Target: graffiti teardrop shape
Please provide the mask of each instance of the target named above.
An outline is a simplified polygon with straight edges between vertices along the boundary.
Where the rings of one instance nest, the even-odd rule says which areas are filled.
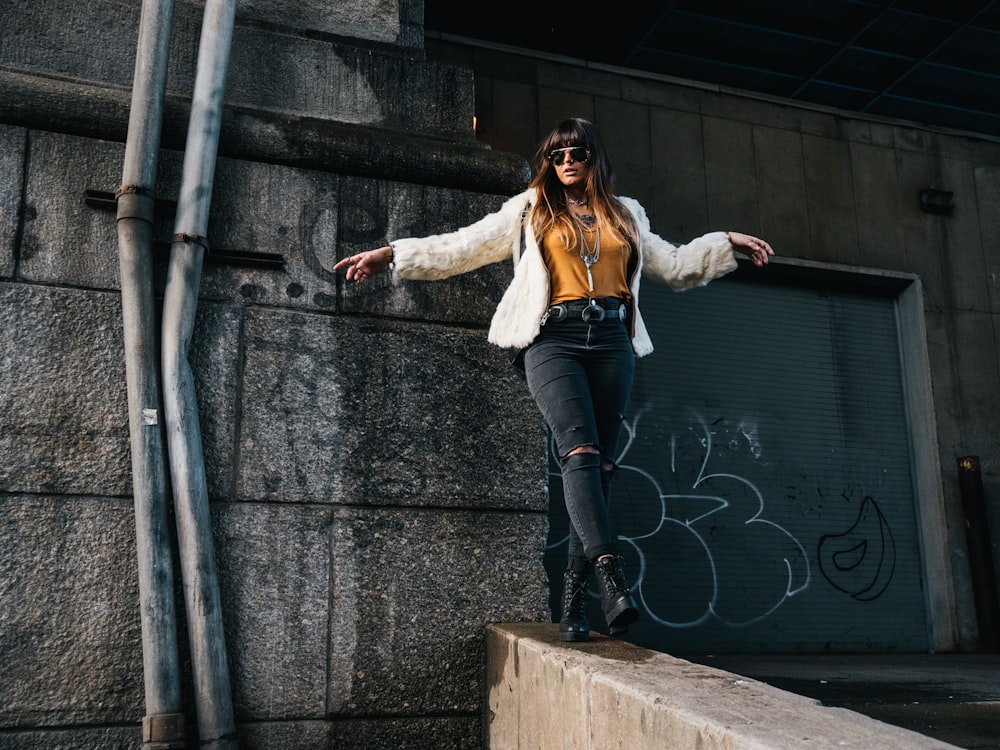
[[[843,533],[823,535],[818,542],[818,556],[821,572],[831,585],[860,601],[870,601],[879,597],[889,585],[894,573],[896,554],[894,539],[887,520],[875,501],[870,497],[866,497],[863,502],[853,525]]]

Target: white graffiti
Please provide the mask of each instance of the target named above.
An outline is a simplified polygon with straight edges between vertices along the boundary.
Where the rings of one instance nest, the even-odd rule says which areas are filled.
[[[627,513],[633,525],[618,535],[634,575],[633,589],[642,608],[652,621],[669,628],[693,628],[711,619],[730,627],[743,627],[762,621],[810,585],[811,571],[807,551],[791,532],[765,517],[765,498],[753,482],[735,473],[712,471],[709,465],[720,460],[715,441],[721,419],[710,424],[696,414],[687,431],[673,432],[663,440],[663,461],[641,466],[629,462],[629,455],[638,445],[643,411],[624,424],[625,443],[615,460],[620,469],[614,485],[626,484],[633,502]],[[764,453],[756,426],[744,421],[729,431],[725,447],[732,451],[742,451],[756,462]],[[666,560],[672,555],[674,560],[683,556],[685,569],[697,572],[665,587]],[[550,471],[550,487],[561,491],[558,469]],[[565,546],[568,541],[568,534],[548,545],[550,550]],[[612,507],[612,523],[618,527],[621,515]],[[617,488],[613,494],[613,506],[619,502]],[[678,593],[686,603],[679,608]],[[550,439],[550,452],[556,448]]]

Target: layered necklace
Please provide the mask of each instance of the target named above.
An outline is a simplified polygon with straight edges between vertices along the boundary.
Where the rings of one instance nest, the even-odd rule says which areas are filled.
[[[591,269],[593,265],[597,263],[600,257],[600,227],[596,225],[595,234],[593,246],[588,245],[583,229],[591,230],[596,224],[596,217],[592,214],[580,214],[570,211],[576,221],[579,239],[580,256],[586,267],[590,292],[594,292],[594,283]],[[566,195],[567,203],[582,207],[589,206],[587,199],[578,200]]]

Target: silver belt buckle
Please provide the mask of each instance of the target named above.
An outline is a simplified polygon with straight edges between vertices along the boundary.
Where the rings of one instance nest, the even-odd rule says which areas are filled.
[[[551,320],[554,322],[560,322],[564,320],[568,317],[568,307],[564,304],[559,304],[549,308],[545,315],[546,321]]]
[[[590,323],[603,321],[605,317],[605,310],[594,302],[590,301],[589,305],[581,311],[581,316],[584,321]]]
[[[618,311],[618,316],[621,321],[625,321],[627,314],[627,309],[625,305],[621,304]]]

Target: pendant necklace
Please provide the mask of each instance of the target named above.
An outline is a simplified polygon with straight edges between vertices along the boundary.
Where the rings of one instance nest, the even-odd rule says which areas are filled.
[[[600,230],[599,226],[596,227],[594,244],[592,247],[587,245],[583,230],[583,226],[584,222],[580,221],[577,226],[580,246],[580,256],[586,266],[589,286],[589,291],[594,292],[594,283],[591,268],[600,259]],[[592,220],[587,224],[588,228],[594,224],[593,217],[588,217]]]
[[[595,239],[593,247],[587,245],[583,230],[594,228],[596,223],[596,217],[592,214],[580,214],[570,211],[577,223],[580,248],[580,256],[586,266],[590,292],[594,292],[594,283],[591,268],[600,258],[600,229],[597,225],[595,232]],[[589,206],[588,199],[576,199],[565,193],[565,198],[569,204],[581,207]]]

